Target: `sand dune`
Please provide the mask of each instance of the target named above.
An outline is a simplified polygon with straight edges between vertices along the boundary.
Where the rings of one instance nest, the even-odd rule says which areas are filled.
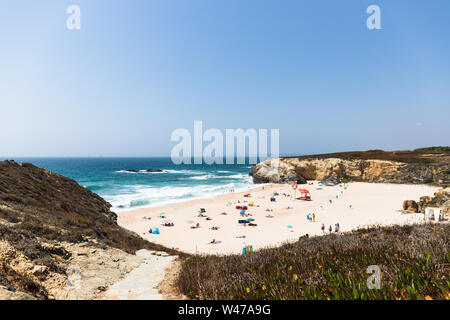
[[[118,224],[136,232],[150,241],[191,253],[227,254],[240,253],[245,245],[252,245],[255,250],[268,246],[275,246],[287,241],[293,241],[306,234],[313,235],[323,234],[321,227],[324,223],[327,232],[330,225],[334,228],[335,224],[339,223],[341,231],[349,231],[361,226],[376,225],[406,224],[423,221],[423,214],[402,214],[400,210],[404,199],[418,199],[422,196],[432,196],[439,188],[430,186],[363,183],[351,183],[345,186],[320,187],[316,181],[310,185],[301,185],[300,188],[306,188],[311,192],[312,201],[293,200],[293,188],[286,184],[276,184],[250,190],[251,198],[243,197],[244,193],[228,193],[212,199],[202,199],[155,208],[143,208],[119,213]],[[252,215],[245,218],[254,218],[256,226],[245,226],[237,223],[241,216],[235,206],[249,203],[254,201],[255,205],[246,212]],[[206,208],[206,214],[211,220],[198,216],[198,208]],[[148,234],[149,228],[159,227],[160,235]],[[306,215],[315,213],[315,222],[308,221]],[[269,202],[273,192],[279,192],[275,202]],[[168,219],[175,224],[171,227],[161,226]],[[190,228],[198,222],[201,226],[195,230]],[[272,210],[272,218],[265,217],[270,214],[266,209]],[[217,240],[215,244],[208,244],[213,239]],[[165,212],[165,218],[160,217],[161,212]],[[215,226],[220,228],[217,230],[210,230]]]

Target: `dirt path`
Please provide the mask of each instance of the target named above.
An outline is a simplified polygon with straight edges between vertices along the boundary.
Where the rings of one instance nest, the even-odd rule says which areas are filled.
[[[179,269],[179,263],[176,256],[170,256],[164,252],[159,252],[149,251],[145,250],[139,250],[136,254],[144,259],[142,264],[129,273],[120,281],[109,287],[100,298],[110,300],[126,300],[130,299],[137,300],[150,300],[175,299],[180,298],[173,287],[173,282]]]

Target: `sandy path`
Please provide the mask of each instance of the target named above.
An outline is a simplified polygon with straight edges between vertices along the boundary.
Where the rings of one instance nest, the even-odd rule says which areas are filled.
[[[165,280],[166,271],[176,258],[176,256],[161,255],[161,256],[149,253],[151,252],[144,249],[139,251],[135,254],[145,259],[143,263],[125,276],[122,280],[109,287],[101,299],[114,300],[162,300],[163,296],[158,288],[161,282]]]
[[[255,250],[268,246],[275,246],[287,241],[292,241],[305,234],[314,235],[322,234],[321,225],[325,224],[327,231],[330,225],[334,228],[335,224],[339,223],[342,231],[350,231],[360,226],[377,225],[406,224],[423,221],[423,214],[403,214],[399,211],[404,200],[411,199],[417,200],[422,196],[431,196],[439,188],[421,185],[407,185],[360,183],[352,183],[346,186],[320,187],[316,181],[311,185],[300,185],[299,188],[307,188],[311,193],[312,201],[293,200],[293,191],[290,185],[272,185],[250,190],[251,198],[245,198],[242,193],[232,193],[209,199],[202,199],[156,208],[144,208],[119,213],[118,222],[121,226],[134,231],[150,241],[191,253],[213,253],[220,254],[241,253],[244,245],[252,245]],[[239,212],[234,206],[254,201],[255,205],[248,210],[257,226],[251,227],[238,224],[240,217]],[[198,216],[198,208],[205,208],[210,221]],[[309,213],[315,213],[316,222],[308,222],[305,216]],[[159,227],[160,235],[148,234],[149,228]],[[176,225],[172,227],[165,227],[161,224],[168,218]],[[275,202],[270,202],[270,197],[275,190],[280,194]],[[271,209],[273,218],[267,218],[268,213],[265,209]],[[190,229],[195,223],[201,224],[199,229]],[[165,213],[166,218],[159,218],[161,212]],[[212,239],[216,240],[217,244],[208,244]],[[214,226],[218,226],[220,230],[210,230]],[[228,215],[220,215],[224,211]]]

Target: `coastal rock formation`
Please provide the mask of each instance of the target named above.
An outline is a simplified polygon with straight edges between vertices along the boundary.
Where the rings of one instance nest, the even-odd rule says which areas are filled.
[[[440,190],[434,194],[434,197],[422,197],[420,198],[419,207],[421,212],[424,212],[425,208],[428,207],[438,207],[443,209],[445,215],[450,215],[450,188],[446,188]]]
[[[341,182],[337,174],[336,173],[332,173],[331,175],[322,180],[322,181],[325,186],[334,186],[340,183],[342,183]]]
[[[450,167],[449,162],[429,163],[409,163],[387,160],[366,160],[354,159],[350,160],[338,158],[321,158],[319,159],[298,157],[300,158],[289,158],[269,159],[252,166],[251,173],[254,183],[280,183],[294,181],[298,181],[298,183],[304,183],[308,180],[323,180],[329,178],[330,176],[343,181],[356,181],[394,183],[403,183],[424,184],[433,183],[441,185],[447,183],[449,178],[447,173]]]
[[[403,213],[418,213],[419,211],[419,206],[417,202],[413,200],[405,200],[403,203],[402,210],[403,208]]]
[[[143,170],[133,169],[129,169],[124,171],[136,173],[143,172],[150,172],[148,173],[155,172],[163,172],[163,170],[161,169],[156,169],[151,168],[149,169]]]
[[[76,298],[91,299],[100,291],[116,282],[142,263],[143,259],[135,255],[136,250],[147,249],[167,252],[175,256],[178,252],[146,241],[136,234],[117,225],[117,215],[110,211],[111,205],[100,197],[79,185],[73,180],[27,163],[17,163],[13,161],[1,161],[0,166],[0,298],[25,299],[31,298],[44,299],[72,299]],[[77,276],[83,280],[83,284],[78,291]]]
[[[403,203],[403,213],[417,213],[419,212],[424,213],[427,207],[435,207],[442,208],[444,212],[444,215],[450,215],[450,188],[443,188],[435,193],[433,197],[427,196],[420,197],[420,200],[417,202],[413,200],[405,200]]]

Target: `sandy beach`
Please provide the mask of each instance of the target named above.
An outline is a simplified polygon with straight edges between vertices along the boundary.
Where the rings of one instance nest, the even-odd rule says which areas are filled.
[[[362,183],[352,183],[334,186],[321,186],[315,181],[298,187],[308,189],[312,201],[294,200],[294,192],[290,184],[273,184],[239,193],[230,193],[209,199],[200,199],[161,207],[143,208],[120,212],[118,216],[118,224],[137,233],[149,241],[190,253],[226,254],[241,253],[244,246],[252,245],[254,250],[270,246],[276,246],[288,241],[294,241],[307,233],[311,236],[324,234],[320,227],[324,224],[326,234],[331,226],[334,234],[336,222],[340,227],[339,232],[349,231],[363,226],[419,223],[424,221],[423,214],[404,214],[400,212],[403,201],[411,199],[417,200],[422,196],[431,196],[440,188],[421,185],[409,185]],[[235,206],[248,205],[247,216],[241,218],[240,211]],[[255,226],[239,224],[237,220],[253,218]],[[149,228],[159,228],[159,234],[149,234]],[[204,217],[199,217],[199,208],[205,208]],[[274,192],[278,194],[275,202],[269,201]],[[314,213],[315,221],[309,221],[306,216]],[[162,226],[166,221],[172,222],[174,226]],[[250,192],[250,197],[243,196]],[[199,228],[191,228],[198,224]],[[254,206],[248,206],[252,201]],[[218,226],[217,230],[210,229]],[[209,243],[214,239],[216,243]],[[295,195],[299,197],[298,190]]]

